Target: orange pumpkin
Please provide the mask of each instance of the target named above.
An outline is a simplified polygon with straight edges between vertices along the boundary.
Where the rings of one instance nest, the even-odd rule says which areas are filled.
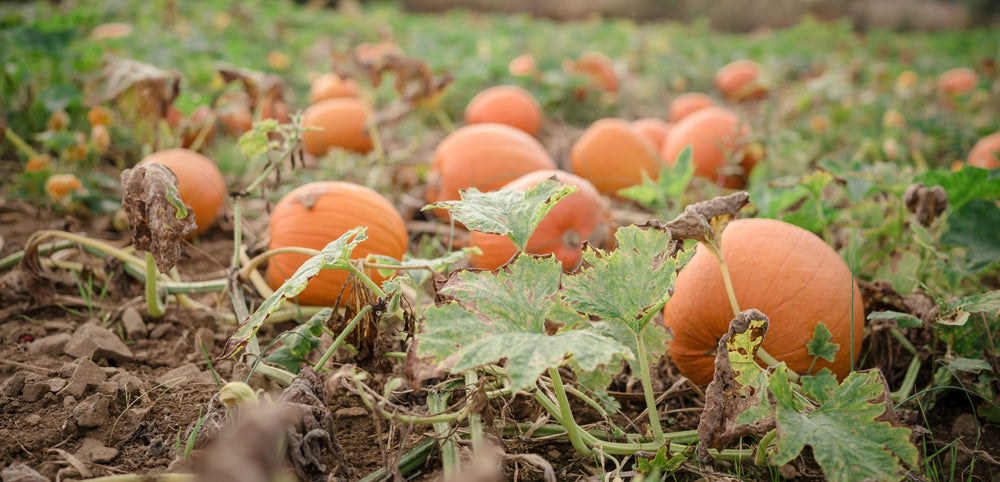
[[[564,61],[563,66],[564,71],[571,74],[578,74],[586,77],[590,79],[590,86],[611,93],[617,93],[619,90],[619,80],[614,68],[613,62],[605,54],[594,51],[584,52],[577,60],[568,60]],[[578,97],[582,96],[584,92],[577,92]]]
[[[333,181],[323,181],[302,185],[288,193],[275,205],[270,218],[270,248],[299,247],[321,249],[354,227],[367,226],[368,239],[360,243],[353,253],[353,258],[363,258],[370,254],[382,254],[401,260],[408,247],[408,235],[402,218],[394,206],[384,197],[371,189],[352,183]],[[297,298],[299,303],[307,305],[333,305],[348,277],[348,272],[340,270],[324,270],[317,275]],[[276,289],[310,257],[298,254],[280,254],[269,259],[266,275],[267,282],[272,289]],[[377,284],[385,279],[374,271],[369,275]],[[346,290],[342,300],[347,300],[350,293]]]
[[[537,73],[537,67],[535,58],[530,54],[524,54],[517,57],[508,64],[508,69],[509,73],[515,76],[529,76]]]
[[[966,94],[972,91],[978,83],[978,75],[975,70],[967,67],[958,67],[943,72],[939,77],[937,83],[938,88],[941,93],[946,95],[959,96]]]
[[[309,95],[311,105],[324,100],[333,98],[348,97],[359,97],[360,93],[360,88],[355,80],[348,78],[343,78],[335,73],[330,72],[322,74],[312,83]]]
[[[436,149],[428,176],[430,183],[426,198],[429,203],[460,199],[459,190],[474,187],[484,192],[496,189],[524,174],[541,169],[555,169],[556,165],[545,149],[537,140],[521,130],[504,124],[484,123],[467,125],[455,130],[440,142]],[[438,217],[447,218],[448,214],[443,210],[435,210]]]
[[[994,169],[1000,167],[1000,131],[982,138],[974,145],[969,154],[967,163],[972,166],[987,169]]]
[[[853,332],[853,351],[855,358],[860,351],[865,319],[861,295],[850,270],[840,256],[821,239],[805,229],[780,221],[768,219],[745,219],[731,222],[722,235],[722,247],[740,309],[757,308],[770,318],[770,325],[762,346],[767,352],[796,372],[805,372],[813,360],[806,347],[818,322],[823,322],[832,334],[832,342],[840,345],[833,363],[818,359],[813,372],[829,367],[840,379],[847,375],[851,366],[851,340]],[[672,331],[673,337],[668,346],[668,354],[682,374],[699,385],[711,382],[714,369],[714,353],[719,338],[727,332],[729,323],[734,317],[722,280],[720,265],[713,254],[701,247],[678,275],[673,294],[664,308],[664,322]]]
[[[746,178],[759,161],[758,156],[747,147],[750,134],[750,127],[743,122],[735,112],[722,107],[708,107],[691,114],[675,125],[661,150],[661,156],[668,164],[673,165],[682,151],[689,146],[693,146],[692,159],[697,175],[707,178],[727,187],[739,187],[745,184]],[[719,169],[729,165],[736,160],[743,172],[738,174]]]
[[[621,189],[641,183],[643,171],[651,178],[657,179],[662,166],[656,148],[627,121],[615,118],[606,118],[594,122],[573,145],[570,156],[572,170],[592,183],[603,194],[614,195]]]
[[[142,160],[139,164],[148,164],[155,163],[163,165],[171,170],[178,179],[178,189],[181,200],[193,210],[197,227],[189,236],[202,234],[214,225],[217,217],[223,206],[227,191],[226,184],[221,172],[212,160],[202,154],[186,149],[178,148],[155,152]]]
[[[706,94],[698,92],[688,92],[677,97],[671,103],[668,112],[668,118],[671,123],[676,123],[692,113],[707,107],[712,107],[717,105],[714,99]]]
[[[541,127],[543,116],[542,108],[534,96],[527,90],[521,87],[512,85],[503,85],[485,89],[474,96],[465,109],[465,120],[467,124],[486,123],[496,123],[509,125],[519,129],[533,136],[537,136]]]
[[[330,149],[340,148],[363,153],[369,152],[373,147],[372,141],[367,131],[369,111],[363,102],[356,98],[343,97],[324,100],[310,106],[303,114],[302,123],[304,127],[314,127],[320,130],[307,130],[303,135],[303,145],[306,151],[314,156],[324,156]]]
[[[505,185],[500,189],[526,190],[553,176],[563,184],[576,186],[578,190],[557,203],[542,220],[528,241],[526,252],[542,255],[551,253],[562,262],[564,270],[572,270],[580,263],[582,243],[588,240],[597,247],[606,248],[614,241],[612,233],[616,225],[605,200],[593,185],[583,178],[561,170],[548,169],[528,173]],[[492,270],[506,263],[517,252],[514,243],[506,236],[471,231],[470,236],[470,245],[480,247],[482,255],[471,255],[471,264],[475,267]]]
[[[766,97],[768,90],[761,80],[761,66],[752,60],[742,59],[730,63],[719,69],[714,78],[714,82],[719,91],[727,98],[739,101],[747,99]]]
[[[653,146],[659,149],[665,141],[671,127],[670,124],[658,118],[650,117],[635,120],[632,123],[633,128],[649,140]]]

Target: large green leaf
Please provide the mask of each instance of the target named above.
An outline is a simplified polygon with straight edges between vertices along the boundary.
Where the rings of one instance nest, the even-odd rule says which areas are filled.
[[[885,385],[877,370],[851,373],[832,393],[824,389],[822,393],[810,394],[823,402],[813,411],[802,411],[802,402],[794,397],[785,368],[780,366],[770,380],[777,425],[778,441],[770,459],[773,464],[782,465],[792,460],[808,445],[812,447],[814,456],[829,481],[879,480],[892,481],[900,479],[904,470],[903,463],[914,467],[918,461],[918,450],[909,440],[911,429],[892,426],[889,422],[875,421],[887,410],[884,402],[871,402],[887,397]],[[804,388],[815,386],[809,383]]]
[[[350,230],[323,248],[319,254],[309,259],[300,266],[293,275],[272,294],[266,298],[252,315],[240,325],[238,329],[228,340],[220,358],[226,358],[232,356],[245,346],[265,322],[269,316],[279,309],[286,301],[299,295],[307,286],[310,280],[319,274],[320,270],[333,269],[348,269],[351,261],[350,256],[356,246],[361,242],[367,239],[366,227],[360,226]]]
[[[575,186],[564,185],[555,179],[542,181],[527,191],[501,189],[484,193],[475,188],[471,188],[460,191],[461,201],[445,201],[432,204],[423,209],[435,207],[450,210],[453,218],[470,229],[486,233],[505,235],[511,238],[518,250],[523,251],[531,235],[541,221],[557,202],[577,190]]]
[[[558,294],[562,272],[561,263],[552,257],[542,258],[522,253],[506,266],[494,272],[463,270],[456,272],[440,291],[440,295],[453,297],[454,301],[428,308],[415,343],[416,356],[442,362],[450,371],[461,371],[507,358],[507,372],[514,391],[530,386],[546,369],[559,366],[571,355],[575,365],[588,372],[609,363],[615,355],[629,353],[625,346],[593,331],[570,329],[589,324],[587,317],[563,305]]]
[[[948,219],[949,229],[941,238],[941,242],[945,244],[964,247],[968,249],[966,259],[972,271],[979,271],[996,264],[1000,261],[1000,209],[993,200],[988,201],[979,199],[971,201],[949,215]]]
[[[970,166],[966,166],[957,172],[944,169],[929,171],[918,177],[914,180],[923,182],[928,186],[939,185],[943,187],[948,195],[948,201],[952,210],[959,210],[969,202],[978,199],[995,199],[1000,198],[1000,170],[988,170]]]

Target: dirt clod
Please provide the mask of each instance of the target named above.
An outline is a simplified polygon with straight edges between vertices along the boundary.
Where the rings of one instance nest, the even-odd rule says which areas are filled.
[[[119,362],[128,360],[133,357],[132,351],[110,330],[93,324],[84,324],[75,332],[65,346],[64,353],[77,358],[82,357],[97,359],[111,359]]]
[[[101,393],[96,393],[79,402],[73,410],[74,417],[78,426],[85,428],[99,427],[109,422],[110,418],[109,411],[109,400],[107,396]]]
[[[49,482],[48,478],[43,476],[27,465],[23,463],[18,462],[12,464],[4,469],[0,474],[0,478],[4,482]]]
[[[126,337],[131,340],[138,340],[147,338],[149,333],[145,323],[138,311],[131,307],[128,307],[122,312],[121,321]]]

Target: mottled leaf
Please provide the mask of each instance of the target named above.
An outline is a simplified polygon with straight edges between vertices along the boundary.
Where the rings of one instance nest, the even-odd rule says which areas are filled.
[[[1000,209],[993,200],[984,200],[980,199],[971,201],[957,210],[951,212],[948,218],[949,229],[941,238],[941,242],[948,245],[964,247],[968,249],[966,257],[970,269],[976,272],[997,264],[1000,260]]]
[[[827,399],[812,411],[804,411],[800,401],[794,398],[784,367],[780,367],[771,378],[770,386],[776,418],[778,439],[770,460],[775,465],[786,464],[799,455],[806,445],[812,446],[814,456],[829,481],[855,481],[860,480],[893,481],[900,479],[905,469],[904,465],[915,466],[918,461],[917,448],[909,442],[910,428],[893,427],[889,422],[875,421],[888,411],[885,402],[871,402],[885,396],[886,386],[877,370],[851,373]]]
[[[814,376],[803,376],[800,381],[804,392],[816,401],[821,404],[828,402],[838,387],[838,381],[832,371],[827,368],[823,368]]]
[[[518,250],[524,251],[529,238],[541,221],[557,202],[577,190],[575,186],[564,185],[554,178],[550,180],[544,180],[526,191],[502,189],[483,193],[474,187],[460,191],[461,201],[443,201],[424,207],[424,209],[439,208],[450,210],[455,220],[463,224],[469,229],[491,234],[506,235],[513,241]]]
[[[218,358],[229,358],[245,346],[270,315],[276,311],[288,300],[296,297],[306,288],[310,280],[318,275],[320,271],[328,269],[348,269],[351,254],[356,246],[367,238],[366,226],[359,226],[348,231],[339,238],[331,242],[317,255],[304,262],[291,277],[286,280],[273,294],[266,298],[252,315],[247,319],[243,321],[237,331],[229,338],[223,351]]]
[[[627,353],[626,347],[593,331],[566,329],[590,323],[585,316],[568,308],[560,302],[558,292],[562,272],[561,263],[553,257],[537,257],[521,253],[514,261],[494,272],[467,270],[456,271],[438,292],[455,300],[426,309],[416,340],[415,356],[420,359],[428,358],[441,363],[449,370],[458,372],[507,358],[507,372],[515,391],[532,385],[539,375],[549,368],[560,366],[568,356],[572,356],[576,365],[586,372],[609,363],[616,354]]]
[[[461,260],[472,253],[482,253],[478,247],[466,247],[459,250],[450,252],[440,257],[431,259],[412,257],[407,253],[401,261],[384,255],[374,254],[368,256],[366,260],[377,264],[407,268],[428,268],[439,273],[445,270],[448,266]],[[432,273],[426,269],[408,269],[398,271],[411,277],[415,286],[419,286],[431,277]],[[389,276],[398,272],[393,269],[377,269],[382,276]]]
[[[274,119],[264,119],[253,124],[252,128],[240,136],[238,143],[241,152],[244,157],[249,158],[266,153],[272,146],[272,142],[269,138],[268,134],[278,129],[278,121]]]
[[[909,328],[922,326],[922,321],[918,318],[910,314],[890,310],[873,312],[868,315],[867,320],[894,320],[900,328]]]
[[[732,194],[688,205],[680,216],[664,225],[670,230],[672,236],[677,239],[693,239],[712,246],[716,245],[727,225],[749,201],[749,196],[747,192],[740,191]]]

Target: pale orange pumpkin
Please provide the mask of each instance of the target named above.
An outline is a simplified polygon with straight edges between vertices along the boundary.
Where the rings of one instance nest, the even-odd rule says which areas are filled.
[[[408,235],[402,218],[394,206],[380,194],[366,187],[351,183],[335,181],[322,181],[302,185],[285,195],[275,206],[270,217],[270,249],[293,247],[321,249],[351,229],[360,226],[366,226],[368,239],[360,243],[353,252],[352,259],[363,258],[370,254],[382,254],[401,260],[408,247]],[[335,302],[349,274],[341,270],[322,270],[297,298],[299,303],[307,305],[331,305]],[[269,258],[266,274],[267,283],[275,290],[296,271],[310,256],[298,254],[281,254]],[[376,270],[369,275],[377,284],[384,279]],[[351,291],[345,290],[342,300],[347,301]]]
[[[522,87],[513,85],[502,85],[488,88],[478,93],[471,99],[464,112],[466,124],[487,123],[496,123],[509,125],[525,132],[532,136],[537,136],[541,128],[543,117],[542,108],[532,93]]]
[[[148,164],[155,163],[163,165],[171,170],[178,179],[178,189],[181,200],[193,210],[197,227],[189,236],[202,234],[213,226],[223,206],[227,192],[225,181],[221,172],[214,161],[203,155],[187,149],[178,148],[155,152],[142,160],[139,164]]]
[[[822,321],[832,334],[832,342],[840,345],[833,364],[820,358],[813,369],[814,373],[829,367],[840,379],[848,375],[851,365],[851,338],[853,333],[853,353],[856,358],[860,351],[865,319],[861,294],[847,265],[836,252],[821,239],[809,231],[782,221],[767,219],[745,219],[731,222],[722,235],[722,251],[728,267],[740,310],[758,309],[770,318],[770,325],[762,346],[767,352],[796,372],[805,372],[813,361],[805,345],[812,337],[816,324]],[[673,292],[664,309],[664,324],[671,329],[673,337],[668,346],[668,354],[682,374],[699,385],[711,382],[714,369],[714,353],[719,338],[726,333],[734,315],[723,284],[720,266],[713,253],[699,246],[695,255],[678,275]]]
[[[1000,132],[996,132],[980,139],[973,147],[969,153],[967,163],[972,166],[987,169],[995,169],[1000,167]]]
[[[615,118],[606,118],[594,122],[573,145],[570,155],[570,162],[573,172],[588,180],[603,194],[616,195],[618,190],[642,183],[642,173],[653,179],[657,179],[663,165],[658,156],[656,147],[627,121]]]
[[[668,120],[672,123],[676,123],[692,113],[704,108],[718,105],[713,98],[706,94],[698,92],[688,92],[676,97],[671,103],[668,112]]]
[[[945,95],[960,96],[969,93],[975,88],[978,83],[979,78],[975,70],[967,67],[957,67],[944,72],[938,77],[937,86],[940,92]]]
[[[757,153],[747,148],[751,132],[749,126],[741,120],[735,112],[722,107],[708,107],[697,111],[685,118],[674,126],[660,152],[662,157],[667,164],[673,165],[682,151],[689,146],[693,147],[692,158],[696,174],[728,187],[738,188],[746,184],[746,178],[759,161]],[[734,173],[724,172],[721,168],[731,164],[738,164],[743,172]]]
[[[647,117],[632,121],[632,126],[641,134],[648,139],[657,150],[661,148],[667,137],[672,126],[671,124],[666,122],[661,119],[653,117]]]
[[[613,232],[616,225],[606,201],[589,181],[573,174],[561,170],[547,169],[526,174],[505,185],[500,189],[521,190],[530,189],[542,181],[554,177],[563,184],[575,186],[579,189],[558,202],[542,220],[528,241],[526,248],[527,252],[540,255],[551,254],[562,263],[564,270],[572,270],[580,263],[582,243],[586,241],[605,250],[614,241]],[[510,237],[473,231],[470,235],[470,246],[479,247],[483,254],[472,254],[470,261],[474,267],[493,270],[507,262],[517,251]]]
[[[367,131],[368,126],[369,110],[360,99],[348,97],[341,97],[324,100],[314,104],[307,108],[303,114],[302,121],[303,127],[314,127],[318,130],[307,130],[303,135],[303,146],[308,153],[314,156],[324,156],[330,149],[340,148],[363,153],[371,151],[373,147],[372,140]]]
[[[347,97],[352,97],[356,98],[360,96],[360,89],[356,81],[350,78],[344,78],[333,72],[330,72],[319,75],[312,83],[309,95],[310,104],[314,104],[323,100],[334,98]]]
[[[714,82],[719,91],[727,98],[738,101],[747,99],[767,97],[768,89],[762,82],[760,65],[752,60],[742,59],[727,64],[718,70],[714,78]]]

